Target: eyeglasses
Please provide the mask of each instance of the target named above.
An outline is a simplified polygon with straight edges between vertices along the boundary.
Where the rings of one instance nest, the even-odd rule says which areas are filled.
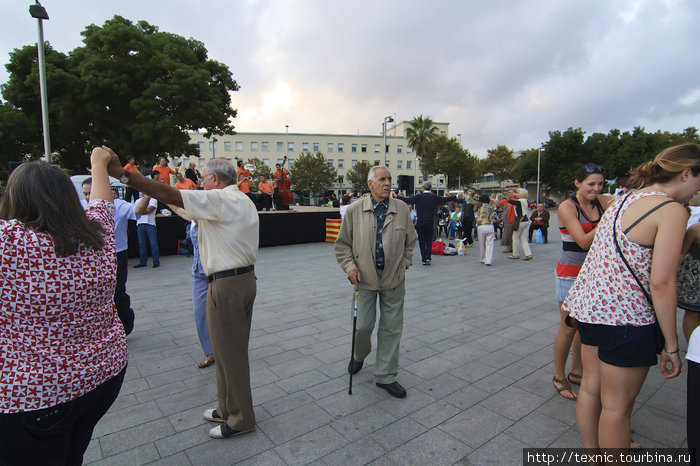
[[[601,165],[587,165],[584,167],[587,173],[601,173],[605,172],[605,167]]]

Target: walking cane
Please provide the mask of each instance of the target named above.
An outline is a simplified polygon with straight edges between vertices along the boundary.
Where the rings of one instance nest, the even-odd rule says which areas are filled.
[[[357,315],[358,301],[358,289],[356,285],[354,288],[354,301],[353,324],[352,336],[351,353],[351,361],[354,361],[355,340],[356,328]],[[348,394],[352,396],[352,382],[353,374],[351,370],[349,380],[349,387]]]

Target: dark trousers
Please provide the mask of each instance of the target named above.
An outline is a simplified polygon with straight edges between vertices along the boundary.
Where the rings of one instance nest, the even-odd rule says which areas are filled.
[[[433,218],[419,218],[415,227],[418,235],[418,240],[422,262],[424,262],[431,259],[431,254],[433,235]]]
[[[687,444],[691,452],[693,460],[690,464],[698,464],[697,459],[697,449],[700,448],[700,398],[698,395],[700,392],[700,364],[693,361],[687,360],[687,414],[686,418],[687,428]]]
[[[472,231],[474,227],[474,221],[472,220],[468,220],[463,222],[462,227],[462,239],[466,240],[468,244],[473,244],[474,241],[472,237]]]
[[[124,250],[116,254],[117,258],[117,263],[116,286],[114,296],[114,302],[116,306],[118,316],[124,327],[126,334],[129,335],[133,329],[135,316],[133,309],[130,308],[130,297],[126,292],[126,286],[128,270],[128,251]]]
[[[131,202],[131,200],[137,201],[138,200],[140,195],[139,191],[135,189],[128,186],[126,187],[125,196],[125,201],[127,202]]]
[[[531,224],[529,228],[528,237],[529,242],[532,242],[532,238],[533,234],[536,229],[540,229],[542,232],[544,240],[546,243],[548,240],[547,227],[544,225],[537,225]]]
[[[271,210],[272,208],[272,198],[269,194],[262,192],[260,192],[258,199],[258,203],[257,207],[259,211],[264,209]]]
[[[126,366],[122,371],[93,390],[69,402],[38,410],[20,413],[0,414],[0,465],[81,465],[84,453],[88,446],[95,426],[117,398],[126,370]]]

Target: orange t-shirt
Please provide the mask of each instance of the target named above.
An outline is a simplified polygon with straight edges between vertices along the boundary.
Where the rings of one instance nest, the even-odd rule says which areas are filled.
[[[260,182],[258,185],[258,190],[265,193],[270,194],[272,193],[273,189],[272,184],[268,181],[264,181],[266,182]]]
[[[138,171],[137,167],[136,166],[131,164],[132,163],[127,163],[123,168],[129,172],[134,173]],[[128,184],[125,186],[129,186]]]
[[[249,170],[245,168],[239,168],[237,171],[238,181],[239,179],[238,185],[239,189],[242,193],[246,193],[246,194],[251,192],[251,182],[250,180],[251,174]]]
[[[177,172],[168,166],[163,166],[157,165],[151,170],[158,173],[158,178],[155,180],[170,185],[170,175]]]
[[[179,190],[193,190],[197,189],[195,184],[192,180],[188,178],[184,178],[182,182],[179,181],[175,183],[175,188]]]

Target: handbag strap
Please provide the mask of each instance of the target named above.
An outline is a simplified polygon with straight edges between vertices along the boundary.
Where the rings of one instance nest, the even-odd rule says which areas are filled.
[[[617,251],[628,270],[633,277],[644,294],[649,303],[653,307],[653,302],[651,297],[637,276],[633,271],[626,259],[621,249],[617,239],[616,230],[616,224],[621,210],[624,204],[632,193],[631,192],[626,195],[616,213],[615,218],[613,224],[613,237],[616,248]]]

